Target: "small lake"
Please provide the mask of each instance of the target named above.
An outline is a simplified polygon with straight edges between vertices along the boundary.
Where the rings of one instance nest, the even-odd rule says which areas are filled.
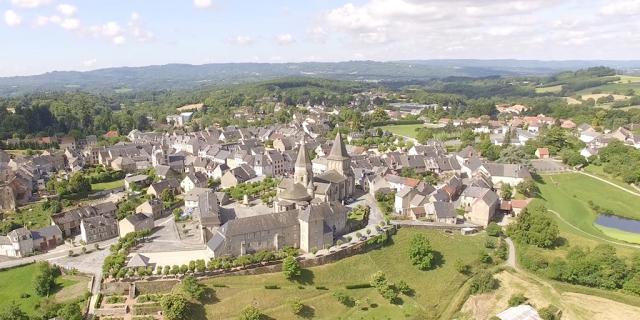
[[[598,216],[595,222],[597,224],[606,227],[613,228],[628,232],[640,234],[640,220],[636,220],[617,216],[613,215],[608,215],[602,214]]]

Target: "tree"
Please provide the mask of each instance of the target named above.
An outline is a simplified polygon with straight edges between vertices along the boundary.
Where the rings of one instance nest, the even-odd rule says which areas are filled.
[[[531,179],[527,178],[517,185],[516,188],[517,192],[528,197],[534,197],[538,192],[539,191],[537,186],[535,182]]]
[[[511,224],[507,230],[507,234],[517,242],[529,244],[544,248],[549,248],[553,246],[558,236],[559,232],[557,224],[546,212],[546,208],[543,206],[534,204],[524,209],[519,215],[515,224]]]
[[[421,270],[427,270],[432,268],[434,258],[434,254],[431,248],[430,243],[426,236],[422,234],[415,234],[411,240],[409,248],[409,256],[412,264],[417,266]]]
[[[282,270],[285,275],[287,279],[293,279],[301,275],[301,268],[298,262],[295,258],[291,256],[287,256],[283,261],[282,266]]]
[[[19,306],[14,302],[12,302],[6,309],[1,312],[0,313],[0,320],[29,320],[29,316],[19,308]]]
[[[76,303],[71,303],[64,305],[58,312],[58,316],[63,319],[66,320],[81,320],[83,319],[83,315],[79,305]]]
[[[631,277],[628,281],[624,283],[623,287],[624,291],[640,296],[640,273],[636,273],[633,277]]]
[[[204,286],[197,281],[194,277],[189,275],[185,277],[182,281],[182,289],[187,295],[193,299],[199,300],[203,298],[205,291]]]
[[[250,305],[249,305],[242,310],[240,314],[240,320],[259,320],[262,318],[262,314],[260,310],[254,306]]]
[[[85,177],[82,173],[78,172],[73,175],[69,180],[67,187],[69,192],[72,193],[84,194],[84,195],[88,194],[91,190],[91,184],[88,178]]]
[[[511,199],[513,195],[513,188],[508,183],[504,183],[501,188],[501,193],[502,199],[507,201],[511,200]]]
[[[33,281],[34,288],[36,292],[39,296],[48,296],[53,288],[55,284],[55,277],[53,271],[48,262],[43,261],[37,263],[37,269],[35,277]]]
[[[175,197],[172,191],[168,189],[166,189],[161,192],[160,198],[163,202],[172,203],[175,199]]]
[[[168,320],[186,320],[190,319],[190,315],[189,304],[188,300],[183,295],[179,294],[170,294],[163,296],[160,302],[163,312],[164,318]]]

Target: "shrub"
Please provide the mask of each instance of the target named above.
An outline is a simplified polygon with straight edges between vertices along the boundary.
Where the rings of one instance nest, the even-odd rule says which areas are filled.
[[[487,226],[486,231],[489,236],[495,237],[499,237],[502,233],[502,229],[497,223],[493,222],[492,222]]]
[[[458,258],[455,263],[455,267],[458,272],[462,274],[467,275],[469,274],[471,270],[471,266],[465,263],[459,258]]]
[[[318,290],[327,290],[329,289],[325,286],[315,286],[315,289]]]
[[[492,239],[487,239],[484,244],[485,248],[492,249],[496,247],[496,242]]]
[[[337,291],[332,294],[339,302],[345,306],[349,307],[353,307],[355,304],[355,300],[351,297],[341,292],[337,292]]]
[[[265,285],[264,288],[267,289],[280,289],[280,287],[279,286],[274,284],[269,284],[271,285]]]
[[[508,301],[508,305],[511,307],[514,307],[525,303],[528,299],[521,293],[518,293],[511,296]]]
[[[492,263],[492,259],[490,255],[485,251],[481,251],[479,257],[479,261],[485,264],[489,264]]]
[[[348,289],[356,289],[371,288],[372,286],[371,284],[367,283],[359,283],[361,284],[356,284],[346,285],[345,288]]]
[[[539,310],[539,316],[544,320],[560,320],[562,315],[561,309],[560,311],[558,307],[557,307],[553,305],[550,305],[546,307]]]
[[[250,305],[249,305],[242,310],[240,314],[240,320],[259,320],[262,318],[262,314],[260,310],[254,306]]]
[[[413,294],[413,289],[409,287],[409,286],[404,280],[400,280],[396,286],[399,292],[405,295],[409,296]]]
[[[199,300],[203,298],[205,291],[204,286],[197,281],[193,276],[186,276],[182,281],[182,289],[187,295],[193,299]]]
[[[483,293],[490,292],[498,288],[499,284],[497,280],[493,276],[490,272],[486,271],[482,271],[473,278],[471,282],[470,289],[471,294],[479,294]]]
[[[289,301],[289,305],[293,314],[296,315],[297,315],[301,314],[304,308],[304,306],[301,302],[299,298],[295,298]]]
[[[161,300],[161,305],[163,312],[164,318],[167,320],[175,320],[190,319],[190,305],[187,299],[183,295],[177,294],[170,294],[164,296]]]
[[[287,279],[292,279],[300,276],[301,274],[301,268],[298,262],[294,257],[290,256],[287,256],[283,261],[282,266],[282,270]]]

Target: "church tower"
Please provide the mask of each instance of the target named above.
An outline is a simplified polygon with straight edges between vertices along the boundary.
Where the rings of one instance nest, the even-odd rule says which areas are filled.
[[[341,136],[341,133],[338,131],[330,152],[327,158],[327,170],[333,170],[339,173],[344,176],[354,176],[351,172],[350,159],[344,143]]]
[[[313,179],[312,164],[306,149],[306,144],[304,136],[301,141],[297,158],[294,168],[294,183],[298,183],[305,187],[307,187],[312,180]]]

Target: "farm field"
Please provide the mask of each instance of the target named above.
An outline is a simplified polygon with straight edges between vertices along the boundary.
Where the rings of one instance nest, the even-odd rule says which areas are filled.
[[[107,182],[92,184],[92,191],[95,191],[93,192],[108,190],[124,186],[124,180],[122,179],[120,180],[113,181],[111,182]]]
[[[624,75],[620,75],[620,80],[614,83],[623,83],[621,84],[628,83],[640,83],[640,76],[634,76]]]
[[[544,203],[548,209],[553,210],[559,214],[564,221],[558,219],[561,235],[567,239],[570,245],[590,245],[605,242],[610,244],[623,243],[618,240],[640,243],[640,235],[629,234],[619,238],[617,233],[604,233],[593,224],[597,216],[590,207],[589,200],[602,208],[610,210],[617,215],[634,219],[640,219],[640,212],[636,209],[640,207],[640,197],[633,195],[593,178],[575,173],[566,173],[554,175],[544,176],[542,182],[538,183],[540,190],[541,198],[536,200]],[[632,249],[627,246],[621,245],[619,251],[633,252],[638,249]],[[581,231],[575,230],[572,226],[577,228]]]
[[[430,319],[436,318],[442,314],[467,278],[457,272],[454,265],[457,258],[474,265],[480,251],[484,248],[485,235],[465,236],[458,234],[446,234],[442,231],[431,230],[401,229],[393,238],[393,244],[381,249],[375,250],[330,264],[304,270],[302,279],[298,282],[287,281],[282,273],[248,276],[235,276],[210,279],[203,282],[216,290],[216,303],[204,305],[207,318],[224,319],[236,317],[241,309],[253,303],[268,317],[278,319],[288,319],[293,317],[288,302],[293,298],[300,298],[305,307],[305,316],[320,319],[395,319],[419,316]],[[403,303],[395,305],[388,302],[373,288],[355,289],[347,290],[344,285],[369,283],[371,275],[378,271],[383,271],[391,282],[405,281],[416,291],[412,297],[402,296]],[[408,257],[408,248],[411,237],[417,233],[426,234],[433,248],[443,256],[441,266],[429,271],[421,271],[411,264]],[[348,295],[359,302],[359,306],[347,307],[343,305],[333,296],[333,292],[340,292]],[[280,289],[265,289],[264,285],[277,285]]]
[[[36,305],[45,299],[37,295],[33,287],[32,282],[36,268],[35,264],[0,271],[0,310],[5,308],[13,302],[20,306],[23,311],[30,315],[36,315]],[[82,297],[88,290],[87,286],[89,279],[83,276],[78,276],[64,275],[57,277],[56,281],[57,289],[53,296],[54,300],[59,303],[69,302]],[[26,293],[28,297],[22,298],[20,297]]]
[[[640,92],[640,82],[634,82],[630,83],[610,83],[595,87],[584,89],[575,93],[582,96],[591,94],[595,90],[599,90],[603,93],[623,92],[625,90],[632,89],[636,91],[636,92]]]
[[[422,124],[411,124],[407,125],[392,125],[379,127],[383,130],[391,132],[395,134],[412,138],[416,138],[417,134],[417,129],[424,127],[424,125]]]
[[[538,93],[556,93],[561,91],[562,89],[562,85],[558,85],[554,86],[544,87],[539,87],[535,88],[535,92]]]

